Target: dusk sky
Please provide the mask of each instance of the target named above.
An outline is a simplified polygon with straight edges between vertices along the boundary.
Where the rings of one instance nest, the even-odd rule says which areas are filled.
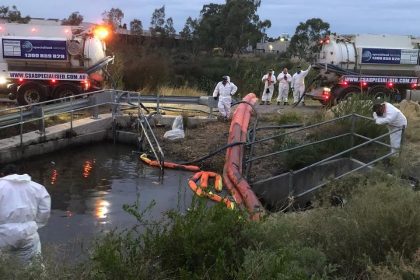
[[[284,32],[293,35],[296,27],[299,23],[313,17],[318,17],[331,24],[331,31],[341,34],[399,34],[420,35],[420,18],[418,14],[420,10],[420,1],[414,0],[384,0],[380,1],[358,0],[347,1],[329,0],[263,0],[258,12],[261,19],[270,19],[273,25],[267,32],[270,37],[277,37]],[[77,11],[84,16],[85,21],[100,22],[102,12],[115,8],[120,8],[124,13],[123,23],[129,23],[132,19],[137,18],[141,20],[144,28],[148,28],[153,11],[165,4],[166,9],[166,17],[174,18],[174,26],[177,32],[181,31],[187,17],[197,18],[204,4],[215,3],[224,3],[224,0],[195,0],[191,1],[183,0],[124,0],[120,1],[114,0],[27,0],[2,0],[0,5],[16,5],[24,16],[47,18],[57,18],[62,19],[68,17],[72,12]]]

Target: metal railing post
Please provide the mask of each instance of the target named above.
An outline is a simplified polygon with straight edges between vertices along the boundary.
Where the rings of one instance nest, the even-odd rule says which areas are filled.
[[[355,135],[354,136],[355,132],[355,125],[356,117],[353,113],[351,116],[351,129],[350,134],[351,132],[350,137],[351,137],[350,140],[350,147],[351,149],[354,145]],[[352,155],[352,152],[350,152],[349,156],[351,159]]]
[[[404,125],[401,130],[401,136],[400,147],[398,153],[399,156],[401,156],[402,150],[403,145],[405,141],[405,129],[406,129]]]
[[[157,106],[156,112],[157,110],[157,114],[160,114],[160,94],[158,90],[157,94],[157,98],[156,102]]]
[[[24,108],[20,107],[20,146],[23,146],[23,109]]]
[[[289,196],[292,196],[294,193],[294,172],[295,171],[291,170],[289,172]]]
[[[70,115],[71,113],[70,126],[70,130],[73,131],[73,125],[74,115],[74,111],[73,104],[74,98],[73,94],[70,98],[71,106],[71,110]]]

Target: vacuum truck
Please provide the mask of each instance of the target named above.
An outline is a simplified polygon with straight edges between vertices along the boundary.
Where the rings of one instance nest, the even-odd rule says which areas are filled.
[[[88,28],[78,26],[44,25],[37,26],[26,24],[5,23],[0,25],[0,89],[9,91],[9,99],[17,99],[18,105],[23,105],[40,102],[50,99],[55,99],[101,89],[104,78],[104,67],[114,59],[106,54],[105,40],[108,35],[107,28],[100,26],[95,26]]]
[[[322,47],[316,63],[313,67],[318,73],[306,95],[326,105],[335,103],[345,99],[354,94],[366,93],[374,97],[386,97],[397,102],[403,98],[407,90],[416,89],[419,85],[420,66],[419,61],[419,39],[409,36],[387,35],[356,35],[342,36],[332,35],[321,40]]]

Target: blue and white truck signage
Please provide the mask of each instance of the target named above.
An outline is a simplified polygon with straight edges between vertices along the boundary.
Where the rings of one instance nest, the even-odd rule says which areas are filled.
[[[8,59],[14,59],[37,60],[51,60],[64,61],[68,59],[67,50],[67,43],[65,39],[61,40],[60,39],[50,40],[44,40],[28,38],[23,39],[19,38],[3,38],[2,40],[3,58]]]
[[[391,76],[393,77],[383,76],[369,76],[365,75],[361,76],[351,75],[344,75],[342,78],[343,81],[351,83],[358,83],[362,82],[373,83],[386,83],[391,82],[395,84],[417,84],[419,79],[416,77],[399,77]]]
[[[371,48],[362,48],[362,52],[361,61],[362,64],[384,64],[407,65],[414,65],[418,64],[419,50],[415,49],[393,49]]]
[[[88,74],[84,73],[75,73],[53,72],[39,72],[29,71],[27,72],[23,71],[9,71],[9,78],[12,79],[18,79],[41,80],[55,80],[78,81],[84,81],[88,79]]]

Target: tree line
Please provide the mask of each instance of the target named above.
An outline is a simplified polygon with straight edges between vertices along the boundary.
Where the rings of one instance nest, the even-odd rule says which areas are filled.
[[[188,17],[183,28],[179,33],[180,38],[191,42],[194,51],[209,51],[218,49],[227,55],[240,54],[249,46],[253,46],[267,36],[266,32],[271,26],[271,21],[267,19],[261,20],[257,12],[262,0],[226,0],[225,4],[216,4],[212,3],[203,5],[198,18]],[[329,24],[318,18],[313,18],[299,24],[296,28],[295,33],[291,38],[287,56],[293,56],[308,61],[313,61],[316,54],[320,48],[318,41],[330,33]],[[149,30],[152,36],[171,37],[176,34],[173,17],[166,17],[165,4],[161,7],[157,8],[152,12]],[[127,25],[122,23],[124,18],[124,12],[119,8],[112,8],[101,13],[103,22],[114,29],[121,28],[127,28]],[[0,18],[6,18],[8,22],[25,23],[30,22],[30,16],[23,16],[16,6],[0,6]],[[63,25],[80,25],[84,19],[83,15],[76,11],[61,21]],[[132,35],[143,35],[143,21],[135,17],[129,24],[129,28]]]

